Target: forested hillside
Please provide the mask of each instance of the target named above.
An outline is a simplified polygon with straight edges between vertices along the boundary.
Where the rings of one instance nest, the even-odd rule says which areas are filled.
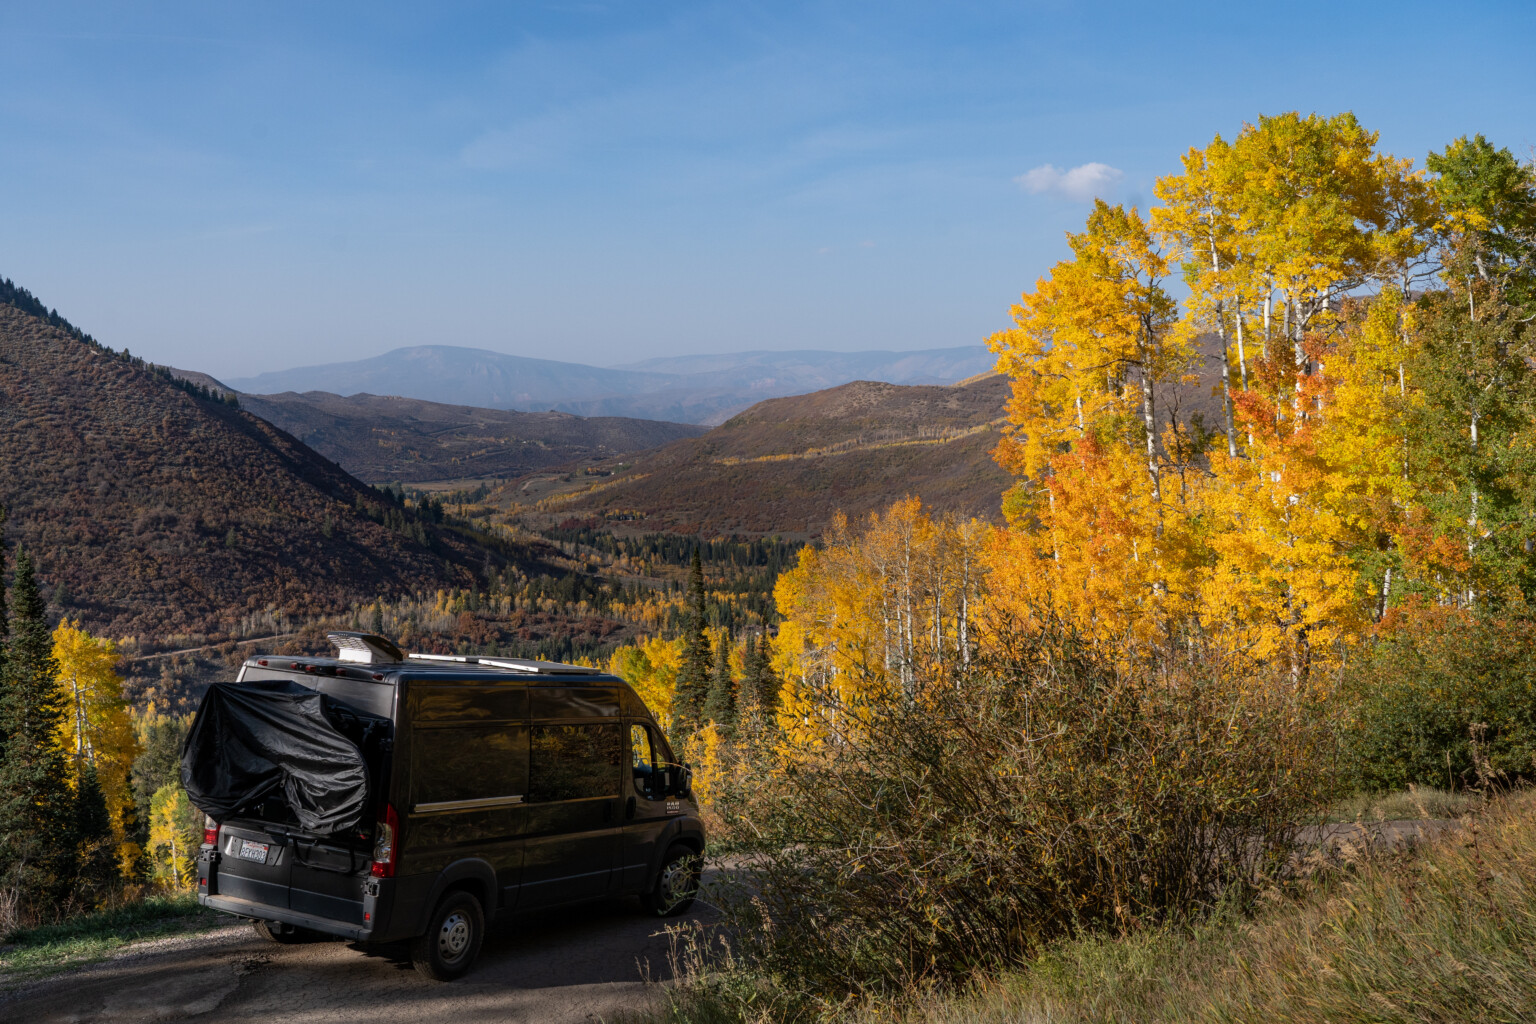
[[[701,434],[705,428],[689,424],[621,417],[583,417],[561,412],[520,412],[438,403],[403,397],[360,394],[344,397],[325,392],[287,393],[272,395],[240,395],[240,406],[291,434],[365,481],[380,483],[516,476],[579,459],[615,457]]]
[[[453,529],[370,489],[287,434],[225,402],[202,397],[139,361],[97,346],[57,317],[53,323],[9,304],[0,304],[0,503],[9,509],[9,535],[32,554],[53,607],[117,638],[238,632],[244,616],[275,610],[299,616],[341,607],[358,598],[470,583],[486,564],[522,556],[508,545],[489,552],[469,532]]]
[[[499,498],[530,522],[558,522],[570,518],[606,521],[610,527],[719,535],[819,536],[839,510],[855,517],[915,494],[933,509],[996,520],[1007,477],[989,454],[998,443],[1008,387],[1005,378],[990,375],[954,386],[907,386],[859,381],[807,395],[769,400],[756,405],[699,438],[679,441],[632,459],[598,463],[571,481],[534,477],[508,484]]]

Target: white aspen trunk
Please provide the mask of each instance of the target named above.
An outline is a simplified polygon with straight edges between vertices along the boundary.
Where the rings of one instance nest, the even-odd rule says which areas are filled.
[[[1293,334],[1294,319],[1292,314],[1293,298],[1289,291],[1285,295],[1284,320],[1284,332],[1287,342],[1291,345],[1296,376],[1293,397],[1293,431],[1299,431],[1303,414],[1301,407],[1302,383],[1301,377],[1305,373],[1300,342]]]
[[[1470,506],[1468,524],[1467,551],[1470,560],[1474,553],[1477,541],[1478,512],[1479,494],[1476,487],[1474,483],[1470,487]],[[1478,446],[1478,412],[1474,408],[1470,421],[1471,447],[1475,462]],[[1476,593],[1470,586],[1467,591],[1467,601],[1469,608],[1475,603]]]
[[[1144,423],[1146,434],[1146,463],[1154,504],[1158,506],[1159,520],[1157,535],[1161,537],[1161,503],[1160,478],[1156,452],[1156,433],[1155,398],[1148,361],[1144,359],[1141,385]]]
[[[1051,528],[1052,540],[1053,561],[1059,563],[1060,559],[1059,554],[1059,547],[1057,543],[1057,532],[1054,521],[1054,490],[1047,486],[1048,504],[1051,514],[1052,524]]]
[[[1272,281],[1266,279],[1267,290],[1264,301],[1264,332],[1261,350],[1261,357],[1268,359],[1268,349],[1271,339],[1271,330],[1273,287]]]
[[[1237,299],[1236,320],[1236,340],[1239,362],[1241,388],[1246,391],[1248,387],[1248,376],[1244,343],[1244,334],[1242,310],[1242,297],[1240,294]]]
[[[85,715],[77,675],[71,673],[71,684],[75,715],[76,749],[75,753],[77,765],[84,755]]]
[[[912,556],[910,535],[903,537],[903,586],[906,626],[905,647],[903,661],[903,681],[907,694],[911,697],[913,678],[913,663],[915,651],[915,641],[913,629]]]
[[[1223,400],[1224,424],[1229,458],[1237,458],[1237,449],[1235,437],[1234,412],[1230,384],[1230,364],[1226,330],[1223,313],[1222,302],[1217,303],[1218,333],[1222,351],[1221,373]]]
[[[968,602],[970,583],[970,552],[967,536],[962,532],[960,536],[962,561],[961,582],[959,594],[956,632],[962,665],[969,665],[968,630]]]

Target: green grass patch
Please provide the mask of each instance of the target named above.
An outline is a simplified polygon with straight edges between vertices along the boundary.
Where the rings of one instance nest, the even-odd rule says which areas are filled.
[[[51,924],[13,931],[0,946],[0,988],[9,988],[25,981],[98,960],[127,943],[178,932],[207,929],[229,921],[228,917],[200,907],[193,895],[155,895]]]
[[[1375,822],[1395,820],[1455,819],[1473,812],[1485,802],[1481,795],[1460,791],[1450,791],[1429,786],[1409,785],[1407,790],[1383,793],[1360,792],[1333,805],[1323,817],[1324,822]]]

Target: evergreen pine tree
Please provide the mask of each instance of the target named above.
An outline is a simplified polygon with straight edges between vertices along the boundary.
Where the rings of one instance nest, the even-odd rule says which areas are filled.
[[[59,669],[52,652],[52,639],[29,555],[18,553],[12,595],[12,611],[0,699],[0,723],[7,740],[0,762],[0,883],[19,896],[25,907],[38,908],[66,897],[74,872],[72,863],[76,847],[74,798],[69,788],[66,754],[57,741],[66,708],[58,681]]]
[[[769,637],[765,628],[758,636],[756,664],[757,674],[756,686],[759,702],[765,715],[771,718],[778,710],[782,683],[772,667]]]
[[[705,702],[709,691],[712,660],[711,646],[706,630],[705,596],[701,555],[696,547],[690,569],[687,593],[687,607],[684,630],[684,650],[676,679],[671,711],[673,723],[680,736],[686,737],[701,726]]]
[[[722,637],[719,645],[715,668],[704,709],[704,719],[715,723],[722,738],[732,739],[736,736],[739,725],[739,716],[736,686],[732,678],[730,662],[731,645],[729,635]]]
[[[777,707],[779,685],[771,667],[767,633],[764,629],[754,639],[749,640],[744,660],[744,676],[741,689],[743,703],[753,705],[755,713],[766,719],[772,716]]]
[[[94,763],[86,759],[81,769],[74,804],[74,832],[77,845],[75,863],[78,881],[74,893],[94,904],[107,894],[118,876],[114,855],[114,837],[105,797],[100,786]]]

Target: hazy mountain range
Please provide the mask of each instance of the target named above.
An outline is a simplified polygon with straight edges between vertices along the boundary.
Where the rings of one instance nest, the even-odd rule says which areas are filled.
[[[949,384],[991,369],[996,358],[982,345],[904,352],[755,351],[730,354],[669,357],[610,367],[516,356],[458,346],[430,345],[402,348],[368,359],[295,368],[225,381],[228,386],[250,395],[322,391],[344,396],[360,394],[393,395],[441,403],[508,410],[568,412],[586,416],[622,416],[714,425],[763,399],[813,392],[859,379],[900,384]]]

